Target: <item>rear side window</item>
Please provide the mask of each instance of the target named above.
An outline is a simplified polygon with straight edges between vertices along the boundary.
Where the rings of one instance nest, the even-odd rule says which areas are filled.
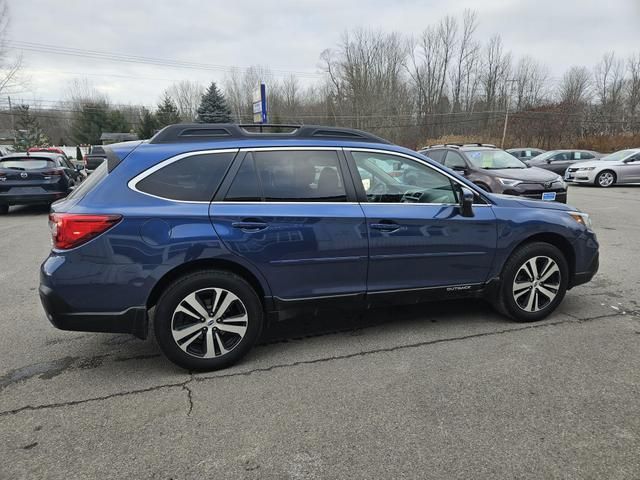
[[[265,201],[302,202],[346,202],[347,199],[337,153],[333,151],[271,151],[253,153],[259,180]]]
[[[106,163],[102,163],[83,181],[72,192],[67,198],[72,199],[77,198],[81,198],[98,184],[101,180],[107,176],[108,172]]]
[[[254,162],[253,156],[249,153],[244,159],[241,166],[231,184],[225,198],[226,201],[248,202],[262,201],[262,197]]]
[[[425,152],[425,155],[435,161],[441,164],[444,162],[444,158],[447,151],[445,150],[433,150],[431,151]]]
[[[207,154],[195,154],[173,162],[161,168],[138,182],[135,187],[140,191],[163,198],[181,201],[211,201],[213,196],[236,153],[230,152]]]

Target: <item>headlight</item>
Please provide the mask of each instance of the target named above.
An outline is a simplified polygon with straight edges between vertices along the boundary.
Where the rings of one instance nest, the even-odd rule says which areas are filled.
[[[497,178],[497,179],[502,185],[514,187],[522,183],[522,181],[513,179]]]
[[[583,171],[590,171],[595,169],[597,167],[581,167],[579,168],[578,169],[578,170]]]
[[[581,212],[568,212],[569,214],[576,222],[581,224],[585,226],[586,228],[591,229],[592,227],[592,223],[589,215],[585,213]]]

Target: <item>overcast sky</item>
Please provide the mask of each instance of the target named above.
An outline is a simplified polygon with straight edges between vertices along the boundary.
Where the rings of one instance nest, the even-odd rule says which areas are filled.
[[[9,0],[11,20],[8,40],[206,64],[222,66],[217,70],[201,70],[116,62],[30,51],[23,51],[26,70],[31,79],[28,89],[15,97],[29,102],[41,98],[43,106],[62,97],[69,80],[86,77],[116,103],[155,104],[164,88],[176,80],[222,81],[225,75],[224,67],[260,64],[281,71],[305,72],[309,82],[319,73],[319,55],[324,49],[335,46],[346,29],[364,27],[417,35],[428,25],[448,14],[460,18],[464,8],[476,9],[479,22],[476,39],[484,40],[500,32],[506,48],[516,57],[528,54],[549,66],[552,76],[560,77],[568,65],[594,65],[604,52],[614,50],[621,58],[640,50],[640,0],[394,0],[349,1],[345,0],[272,0],[268,1],[164,0]]]

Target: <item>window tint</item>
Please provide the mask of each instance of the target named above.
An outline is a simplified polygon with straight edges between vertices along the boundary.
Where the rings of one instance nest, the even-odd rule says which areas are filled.
[[[570,160],[570,152],[562,152],[555,155],[551,158],[551,161],[561,161]]]
[[[307,202],[312,201],[343,202],[347,200],[336,151],[271,151],[269,152],[254,152],[253,155],[265,201],[298,201]]]
[[[257,173],[255,167],[253,156],[249,153],[244,159],[241,166],[236,175],[225,197],[225,201],[262,201],[262,196],[258,181]]]
[[[444,160],[445,155],[447,151],[445,150],[430,150],[432,151],[425,152],[425,155],[435,161],[442,164]]]
[[[460,168],[466,168],[467,166],[465,161],[459,153],[451,151],[449,151],[446,156],[444,165],[453,169],[457,167]]]
[[[364,152],[352,152],[367,198],[368,202],[401,203],[457,203],[457,197],[451,180],[445,175],[419,162],[392,155]],[[402,173],[401,176],[393,176],[378,166],[381,161],[398,164]]]
[[[213,154],[196,154],[171,163],[153,173],[137,183],[136,188],[141,191],[163,198],[184,201],[210,201],[212,198],[236,152],[226,152]]]
[[[104,162],[96,168],[90,175],[75,188],[67,198],[71,199],[78,198],[82,198],[98,184],[103,179],[108,175],[107,167],[107,163]]]

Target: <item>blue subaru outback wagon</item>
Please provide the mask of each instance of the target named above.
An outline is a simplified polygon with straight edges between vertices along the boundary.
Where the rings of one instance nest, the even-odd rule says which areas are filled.
[[[268,320],[282,318],[302,309],[324,305],[361,308],[464,296],[485,297],[502,313],[516,321],[538,321],[553,312],[570,288],[589,281],[598,269],[598,244],[588,215],[566,205],[486,193],[454,172],[424,156],[362,131],[305,125],[267,133],[239,125],[183,124],[166,127],[148,141],[116,144],[107,149],[107,160],[67,198],[54,204],[49,218],[54,247],[41,268],[40,297],[50,322],[64,330],[130,333],[145,339],[152,320],[156,339],[168,359],[189,370],[212,370],[232,365],[250,350]],[[411,184],[393,173],[408,168],[422,172]]]

